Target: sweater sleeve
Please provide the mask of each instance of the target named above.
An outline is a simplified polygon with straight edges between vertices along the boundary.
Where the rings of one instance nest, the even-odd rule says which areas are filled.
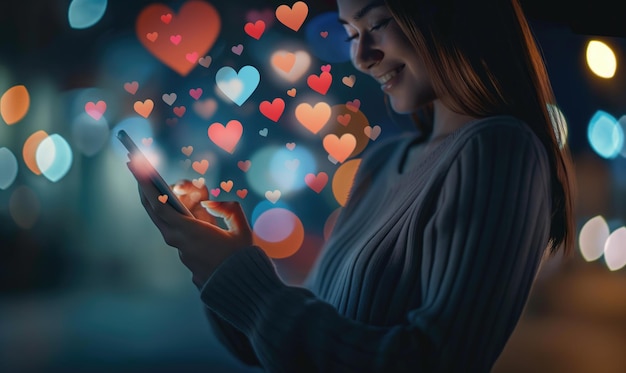
[[[205,305],[204,309],[207,318],[214,334],[220,343],[234,356],[245,364],[253,366],[259,366],[260,363],[255,353],[250,344],[249,340],[242,332],[238,330],[232,325],[218,316]]]
[[[369,325],[344,317],[331,305],[319,299],[307,289],[285,285],[278,276],[272,263],[260,248],[252,246],[239,251],[224,262],[202,288],[201,297],[207,307],[241,331],[249,340],[263,367],[269,372],[410,372],[489,371],[518,320],[528,295],[539,261],[547,243],[550,221],[549,169],[545,152],[531,133],[510,125],[481,131],[467,141],[443,178],[441,186],[430,207],[431,213],[416,230],[415,252],[422,257],[421,271],[418,275],[423,285],[419,294],[414,294],[416,306],[407,312],[405,322],[387,327]]]

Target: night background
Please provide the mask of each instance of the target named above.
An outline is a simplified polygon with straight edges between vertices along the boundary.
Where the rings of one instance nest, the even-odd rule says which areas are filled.
[[[298,286],[305,279],[343,203],[362,153],[379,140],[413,129],[410,119],[389,112],[378,84],[352,67],[343,29],[338,23],[334,1],[308,2],[308,14],[297,32],[277,19],[276,8],[293,2],[238,0],[208,3],[219,13],[219,32],[208,51],[189,57],[189,71],[179,72],[154,49],[188,45],[189,40],[207,44],[192,21],[179,22],[178,10],[194,1],[21,0],[0,2],[0,331],[0,372],[256,372],[235,360],[212,335],[189,271],[180,263],[176,249],[166,245],[140,203],[136,182],[126,167],[126,152],[114,135],[125,128],[170,184],[184,178],[206,184],[215,200],[238,200],[284,281]],[[626,129],[626,31],[623,8],[605,0],[574,5],[563,1],[521,0],[544,57],[561,114],[568,124],[567,140],[574,158],[578,195],[576,203],[577,245],[571,258],[553,257],[541,271],[524,315],[493,372],[626,372],[626,359],[626,148],[623,143]],[[613,51],[617,65],[613,76],[606,79],[595,74],[586,51],[593,40]],[[245,87],[215,81],[223,67],[258,71],[258,86],[240,75]],[[147,29],[162,31],[149,37],[138,25],[145,9],[156,4],[171,11],[172,19],[152,18]],[[218,137],[210,138],[208,128],[229,132],[231,120],[241,123],[243,131],[234,148],[226,149]],[[329,122],[316,132],[307,122],[319,102],[329,108]],[[323,146],[327,138],[343,139],[352,136],[356,142],[350,154]],[[309,76],[333,76],[326,92],[315,91],[307,82]],[[282,98],[285,110],[272,120],[259,107]],[[262,19],[266,26],[258,39],[246,32],[244,26]],[[219,87],[238,93],[239,104]],[[179,27],[173,36],[165,34],[168,25]],[[244,99],[247,86],[255,86]]]

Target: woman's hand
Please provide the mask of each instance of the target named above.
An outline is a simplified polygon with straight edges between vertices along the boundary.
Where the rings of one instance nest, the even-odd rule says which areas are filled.
[[[138,181],[139,191],[141,201],[149,216],[160,231],[166,243],[171,246],[178,248],[181,261],[192,273],[192,281],[200,289],[222,262],[239,249],[252,245],[252,232],[239,202],[220,202],[208,200],[208,193],[204,194],[188,182],[177,183],[174,187],[175,193],[181,196],[181,200],[190,210],[195,217],[191,217],[178,213],[169,203],[161,203],[158,198],[160,194],[147,176],[152,166],[139,159],[133,159],[126,164]],[[216,225],[214,216],[224,218],[226,230]],[[191,194],[198,191],[201,195]]]

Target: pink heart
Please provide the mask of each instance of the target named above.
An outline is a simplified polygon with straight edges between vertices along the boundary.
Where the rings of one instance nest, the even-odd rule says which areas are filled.
[[[243,50],[243,45],[241,44],[236,45],[238,46],[233,46],[231,49],[232,52],[237,55],[241,55],[241,54]]]
[[[200,88],[196,88],[198,89],[190,89],[189,93],[191,97],[197,100],[199,99],[203,92],[204,91]]]

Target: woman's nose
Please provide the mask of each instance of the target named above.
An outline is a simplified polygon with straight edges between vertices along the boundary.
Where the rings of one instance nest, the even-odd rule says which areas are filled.
[[[364,36],[357,41],[353,43],[352,50],[352,61],[355,67],[361,71],[367,73],[370,68],[382,60],[384,55],[383,51],[376,46],[372,41],[370,37]]]

